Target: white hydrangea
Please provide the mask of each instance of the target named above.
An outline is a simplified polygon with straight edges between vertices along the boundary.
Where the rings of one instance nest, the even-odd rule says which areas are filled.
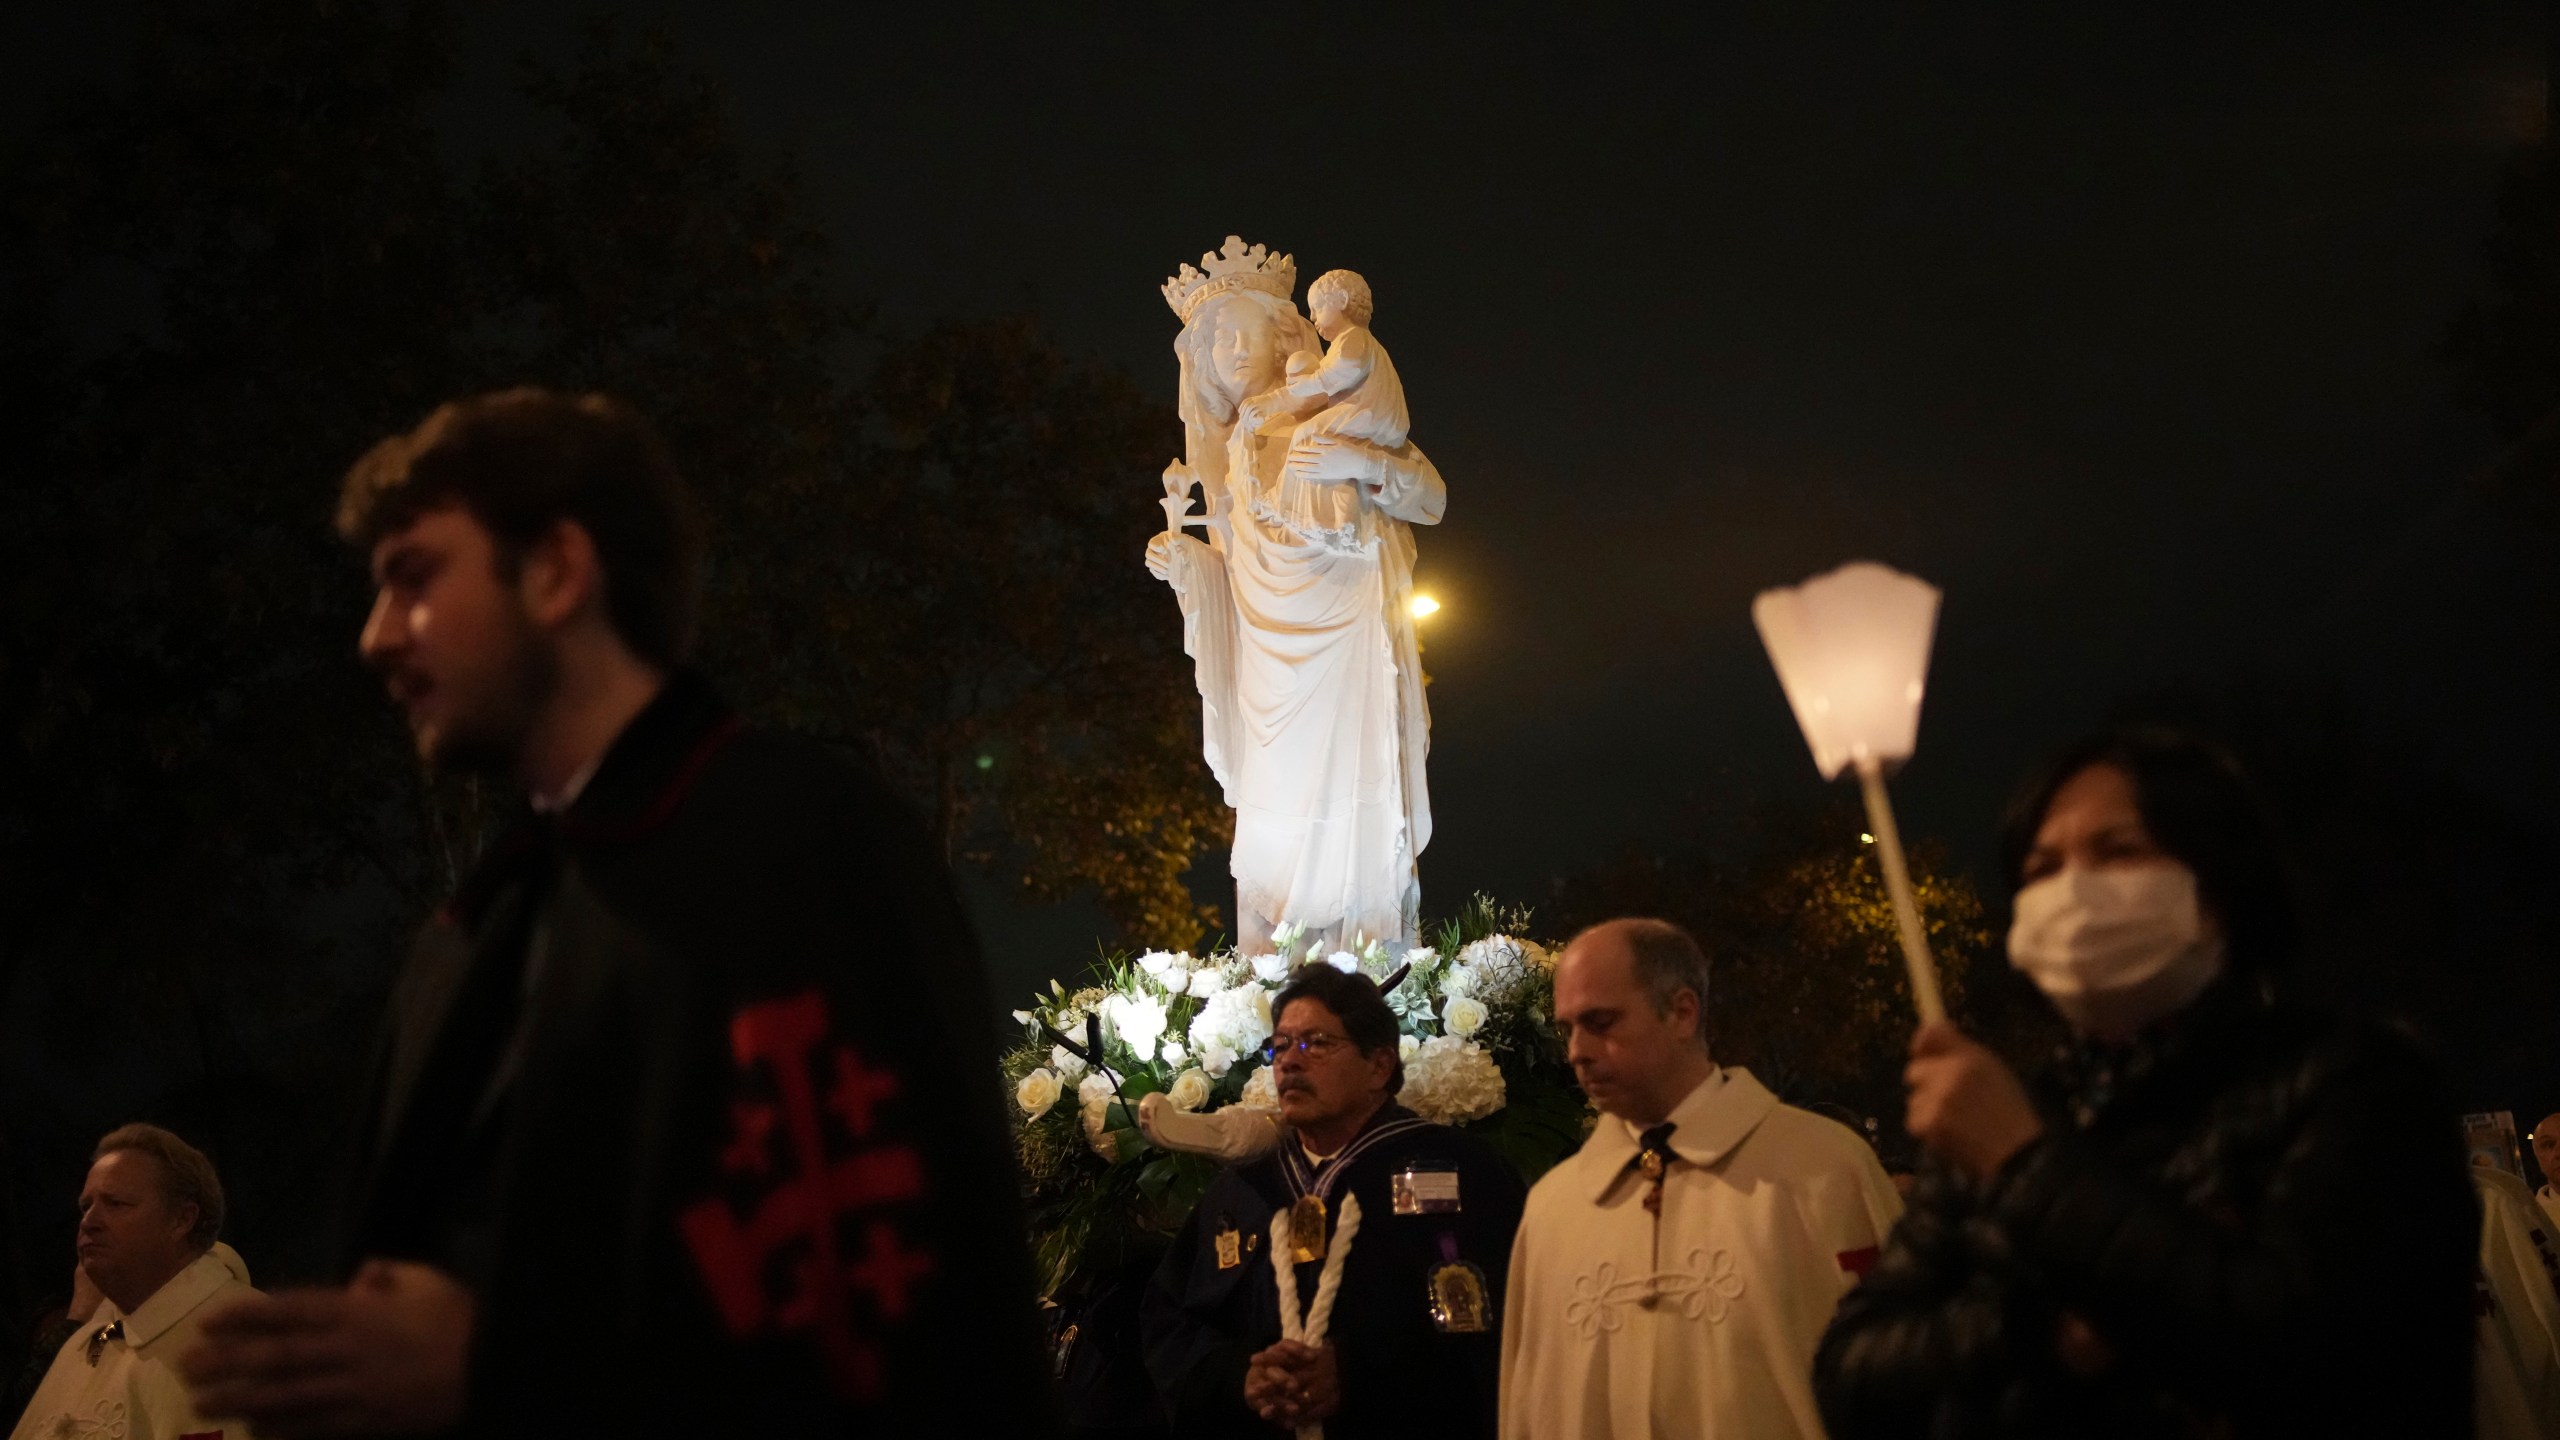
[[[1415,1036],[1408,1034],[1400,1034],[1398,1040],[1399,1060],[1410,1061],[1422,1042]]]
[[[1073,1080],[1086,1069],[1086,1060],[1061,1045],[1053,1046],[1050,1055],[1050,1066],[1065,1079]]]
[[[1168,1087],[1167,1098],[1177,1110],[1187,1112],[1198,1111],[1206,1104],[1213,1092],[1209,1078],[1200,1068],[1183,1070]]]
[[[1450,965],[1440,977],[1440,988],[1444,994],[1453,997],[1472,995],[1478,982],[1477,973],[1470,964],[1461,962]]]
[[[1405,1061],[1405,1083],[1396,1099],[1424,1119],[1443,1124],[1458,1124],[1490,1116],[1502,1108],[1508,1096],[1502,1074],[1490,1055],[1472,1042],[1446,1035],[1422,1041]]]
[[[1465,992],[1499,1010],[1542,970],[1551,968],[1552,962],[1543,948],[1530,941],[1497,934],[1476,941],[1463,948],[1457,959],[1470,973]]]
[[[1265,1065],[1257,1068],[1248,1078],[1242,1089],[1238,1103],[1259,1108],[1275,1110],[1279,1108],[1279,1098],[1271,1066]]]
[[[1256,1051],[1271,1033],[1270,993],[1255,984],[1223,990],[1208,997],[1190,1023],[1187,1037],[1193,1050],[1205,1058],[1213,1048],[1224,1051],[1231,1066],[1234,1059]],[[1223,1068],[1210,1072],[1222,1076]]]
[[[1448,1035],[1464,1038],[1474,1036],[1489,1019],[1489,1011],[1481,1001],[1465,995],[1458,995],[1449,999],[1442,1011],[1442,1022]]]

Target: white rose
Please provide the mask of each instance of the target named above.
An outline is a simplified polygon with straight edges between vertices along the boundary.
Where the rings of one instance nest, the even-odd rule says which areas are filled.
[[[1212,1079],[1222,1079],[1232,1068],[1239,1056],[1239,1052],[1221,1043],[1211,1042],[1202,1046],[1198,1053],[1201,1066]]]
[[[1488,1019],[1488,1010],[1482,1002],[1460,994],[1451,998],[1443,1008],[1442,1019],[1447,1034],[1463,1038],[1471,1036],[1481,1029]]]
[[[1286,952],[1282,951],[1258,956],[1251,960],[1253,971],[1257,978],[1267,983],[1278,983],[1285,979],[1290,969],[1290,962]]]
[[[1188,978],[1187,993],[1194,998],[1205,999],[1228,987],[1227,978],[1216,968],[1202,968],[1192,973]]]
[[[1161,1061],[1169,1065],[1181,1065],[1188,1056],[1181,1042],[1168,1040],[1163,1043],[1160,1052]]]
[[[1440,982],[1443,993],[1452,997],[1472,995],[1478,983],[1477,972],[1469,964],[1459,963],[1450,966],[1443,974]]]
[[[1265,1109],[1279,1109],[1279,1099],[1271,1067],[1265,1064],[1257,1068],[1243,1086],[1238,1103]]]
[[[1086,1069],[1086,1061],[1063,1046],[1053,1046],[1050,1056],[1050,1066],[1065,1079],[1073,1079]]]
[[[1422,1043],[1417,1037],[1406,1034],[1399,1036],[1398,1046],[1399,1060],[1410,1061]]]
[[[1029,1119],[1036,1120],[1052,1108],[1060,1096],[1062,1087],[1059,1077],[1046,1068],[1038,1068],[1026,1075],[1018,1085],[1016,1095],[1017,1103]]]
[[[1337,951],[1326,957],[1326,963],[1345,973],[1357,973],[1360,965],[1358,956],[1348,951]]]
[[[1188,1112],[1197,1111],[1209,1101],[1212,1089],[1209,1077],[1198,1068],[1183,1070],[1174,1080],[1166,1092],[1169,1102],[1178,1110]]]
[[[1085,1077],[1079,1086],[1081,1121],[1090,1146],[1107,1162],[1117,1162],[1117,1139],[1107,1132],[1108,1107],[1115,1098],[1112,1082],[1104,1072],[1097,1070]]]

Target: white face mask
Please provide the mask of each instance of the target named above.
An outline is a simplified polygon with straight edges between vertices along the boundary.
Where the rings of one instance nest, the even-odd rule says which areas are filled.
[[[2073,866],[2025,886],[2016,896],[2008,946],[2012,964],[2027,975],[2076,1029],[2108,1038],[2125,1038],[2189,1004],[2223,969],[2224,943],[2205,923],[2194,874],[2182,864],[2163,862],[2089,869]]]

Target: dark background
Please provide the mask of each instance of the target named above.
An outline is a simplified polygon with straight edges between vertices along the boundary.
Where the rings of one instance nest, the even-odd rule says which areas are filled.
[[[1448,520],[1420,537],[1435,726],[1426,909],[1481,891],[1528,904],[1623,856],[1735,846],[1744,815],[1826,802],[1746,617],[1752,593],[1861,556],[1913,570],[1947,592],[1920,751],[1895,787],[1907,833],[1938,842],[1998,905],[1989,841],[2002,796],[2034,755],[2125,712],[2190,718],[2231,737],[2276,793],[2324,926],[2314,991],[2409,1012],[2446,1042],[2466,1108],[2560,1109],[2550,908],[2560,534],[2534,496],[2476,480],[2507,437],[2464,396],[2455,318],[2506,282],[2483,260],[2505,182],[2542,142],[2548,17],[2539,6],[1419,6],[1303,23],[1294,12],[1176,5],[892,7],[724,3],[621,8],[714,87],[756,164],[788,159],[825,246],[828,295],[875,308],[845,345],[870,354],[946,321],[1032,314],[1061,347],[1129,373],[1171,426],[1174,322],[1155,287],[1231,231],[1296,255],[1302,280],[1339,265],[1368,276],[1425,445],[1450,483]],[[347,1083],[404,917],[399,897],[357,883],[293,912],[335,955],[325,998],[296,1009],[217,973],[117,991],[129,947],[27,946],[2,970],[16,1296],[53,1286],[86,1139],[137,1113],[179,1117],[223,1066],[301,1089]],[[434,141],[463,166],[535,125],[511,78],[516,57],[572,55],[588,6],[456,5]],[[57,104],[124,74],[136,12],[108,5],[0,18],[0,115],[28,148],[52,145]],[[1000,996],[1075,972],[1108,926],[1095,903],[1027,904],[999,878],[971,879]],[[309,1164],[237,1174],[243,1226],[290,1270],[314,1263],[300,1214],[335,1132],[296,1148]],[[151,325],[147,283],[108,277],[69,299],[83,335]],[[1129,470],[1126,533],[1088,555],[1098,587],[1133,566],[1156,517],[1153,468]],[[276,477],[322,523],[339,458]],[[338,457],[414,412],[328,416]],[[293,1107],[234,1076],[231,1114]],[[125,1011],[210,1042],[182,1055]],[[330,1052],[303,1072],[274,1070],[272,1048]],[[543,377],[459,367],[459,388]],[[1169,596],[1146,639],[1177,650]]]

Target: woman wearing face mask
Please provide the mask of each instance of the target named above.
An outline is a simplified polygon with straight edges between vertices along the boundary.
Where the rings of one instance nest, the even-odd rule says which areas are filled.
[[[2003,849],[2016,894],[2008,952],[2075,1033],[2034,1094],[1991,1052],[1944,1023],[1914,1037],[1907,1124],[1932,1157],[1879,1261],[1842,1304],[1817,1356],[1816,1386],[1831,1440],[1979,1436],[2468,1436],[2476,1225],[2451,1115],[2431,1065],[2396,1031],[2337,1020],[2287,997],[2297,927],[2273,840],[2247,785],[2221,752],[2182,735],[2138,731],[2076,745],[2025,790],[2011,812]]]

